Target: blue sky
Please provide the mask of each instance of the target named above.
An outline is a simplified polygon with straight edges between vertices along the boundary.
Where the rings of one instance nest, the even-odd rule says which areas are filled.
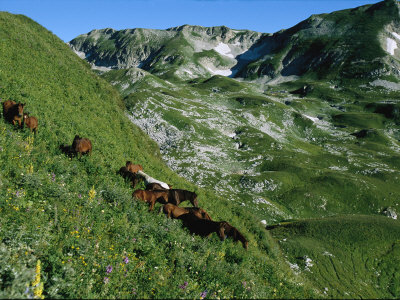
[[[110,27],[115,29],[138,28],[164,29],[185,24],[207,26],[218,26],[223,25],[235,29],[247,29],[261,32],[270,33],[293,26],[313,14],[325,13],[379,2],[372,0],[170,0],[51,0],[0,0],[0,10],[18,14],[23,14],[31,18],[67,42],[80,34],[89,32],[93,29],[98,29]]]

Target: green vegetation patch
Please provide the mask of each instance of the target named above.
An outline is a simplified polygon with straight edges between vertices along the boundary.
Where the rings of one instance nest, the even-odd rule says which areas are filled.
[[[317,219],[294,221],[275,226],[271,226],[269,231],[279,244],[287,256],[292,269],[314,282],[322,293],[329,297],[340,298],[356,298],[360,297],[375,298],[398,298],[400,294],[399,266],[400,236],[400,225],[398,221],[382,216],[348,215]]]

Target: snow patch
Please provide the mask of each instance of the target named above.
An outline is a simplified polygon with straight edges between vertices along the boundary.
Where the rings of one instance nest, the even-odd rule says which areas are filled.
[[[232,55],[230,47],[226,44],[221,42],[213,49],[217,52],[225,56],[227,56],[231,58],[234,58],[233,53]]]
[[[309,115],[305,115],[303,116],[311,120],[315,123],[319,121],[319,119],[315,117],[307,116]]]
[[[232,71],[228,69],[229,70],[218,69],[220,70],[212,70],[211,68],[207,67],[208,70],[212,73],[217,75],[226,76],[226,77],[231,75],[232,73]]]
[[[397,43],[394,39],[388,38],[387,38],[386,42],[386,46],[387,50],[386,51],[392,55],[394,55],[394,50],[398,48]]]
[[[112,68],[108,67],[101,66],[97,66],[93,64],[91,67],[92,69],[97,70],[104,72],[107,72],[112,70]]]
[[[400,41],[400,35],[395,32],[392,32],[392,35],[397,39]]]

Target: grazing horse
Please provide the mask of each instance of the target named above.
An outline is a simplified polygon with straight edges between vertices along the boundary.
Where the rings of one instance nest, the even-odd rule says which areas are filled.
[[[133,173],[137,173],[139,171],[143,171],[143,167],[139,164],[134,164],[130,161],[127,161],[126,163],[126,167],[129,171]]]
[[[117,173],[117,174],[121,175],[124,179],[128,179],[131,183],[131,185],[133,188],[138,184],[139,180],[138,176],[136,176],[136,174],[129,171],[127,167],[121,167]]]
[[[189,191],[180,189],[170,189],[168,192],[169,196],[168,198],[168,202],[176,205],[177,206],[182,202],[188,200],[190,201],[193,206],[198,207],[197,194],[194,192]]]
[[[149,203],[149,211],[152,211],[154,207],[156,201],[161,202],[159,203],[166,204],[168,201],[168,194],[164,191],[150,191],[142,190],[138,189],[133,192],[132,196],[142,200],[148,203]]]
[[[14,126],[17,121],[21,129],[23,127],[22,121],[23,117],[23,111],[25,104],[19,103],[15,103],[17,102],[10,100],[6,100],[8,101],[3,102],[3,115],[6,121],[12,123]]]
[[[225,232],[225,228],[228,223],[224,221],[218,222],[206,219],[202,219],[191,213],[187,213],[179,216],[178,219],[182,220],[185,227],[187,227],[192,234],[196,234],[201,236],[208,237],[211,233],[216,232],[222,242],[226,237]]]
[[[182,214],[177,218],[182,220],[185,227],[187,227],[191,233],[197,234],[201,236],[209,236],[212,232],[216,232],[220,239],[224,240],[228,237],[232,237],[234,241],[241,241],[244,249],[248,249],[248,242],[246,238],[234,227],[225,221],[217,222],[210,220],[200,218],[191,212],[186,214]]]
[[[162,206],[163,211],[167,216],[167,218],[174,217],[172,218],[177,218],[182,215],[185,214],[189,213],[193,214],[199,218],[203,219],[212,220],[208,213],[204,210],[202,208],[192,207],[188,207],[182,208],[175,205],[171,203],[168,203]]]
[[[225,226],[225,235],[229,237],[229,236],[232,237],[235,242],[240,241],[242,244],[243,248],[248,249],[248,242],[246,238],[234,227],[228,223]]]
[[[169,189],[169,185],[166,183],[159,181],[143,172],[143,171],[140,170],[136,172],[139,176],[143,177],[144,180],[146,185],[150,184],[151,183],[157,183],[161,185],[164,189]]]
[[[24,124],[29,128],[32,133],[33,130],[36,135],[38,128],[38,121],[36,117],[32,116],[30,116],[26,113],[24,113],[23,116]]]
[[[73,141],[72,145],[72,149],[77,155],[79,152],[79,158],[81,158],[83,154],[89,154],[90,156],[92,149],[92,145],[91,141],[87,138],[82,138],[78,136],[80,135],[76,135]]]

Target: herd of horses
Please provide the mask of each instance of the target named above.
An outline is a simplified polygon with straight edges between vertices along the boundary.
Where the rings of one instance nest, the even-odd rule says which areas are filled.
[[[214,221],[206,211],[198,206],[197,193],[181,189],[174,189],[169,185],[146,174],[140,164],[134,164],[130,161],[127,161],[125,166],[121,167],[117,173],[130,182],[133,189],[138,184],[140,180],[144,181],[146,187],[144,191],[139,189],[133,191],[132,197],[143,201],[149,204],[149,211],[153,210],[156,202],[161,203],[160,212],[163,211],[168,218],[173,218],[180,219],[185,227],[187,227],[191,233],[206,237],[210,236],[214,231],[222,241],[231,236],[235,242],[239,240],[247,251],[248,245],[248,241],[237,229],[225,221]],[[5,120],[14,125],[17,123],[21,129],[25,126],[29,128],[31,132],[37,133],[38,125],[38,119],[24,112],[25,103],[17,103],[11,100],[3,101],[3,115]],[[60,145],[61,151],[71,157],[74,156],[90,155],[92,151],[92,142],[87,138],[83,138],[76,134],[71,145]],[[193,207],[178,207],[183,201],[190,201]]]
[[[29,113],[24,113],[24,109],[25,105],[24,103],[17,103],[11,100],[6,100],[8,101],[3,102],[3,115],[6,121],[12,123],[14,126],[18,122],[19,127],[22,129],[24,125],[28,127],[31,132],[37,133],[38,125],[38,119],[33,116],[29,116]]]
[[[137,185],[140,180],[144,180],[146,186],[145,190],[138,189],[134,190],[132,196],[149,204],[149,211],[153,210],[156,202],[161,203],[160,212],[163,211],[168,218],[180,219],[185,227],[187,227],[191,233],[206,237],[210,236],[214,231],[222,241],[230,237],[235,241],[240,241],[246,250],[248,247],[248,241],[236,228],[225,221],[214,221],[206,211],[199,207],[197,196],[195,192],[182,189],[174,189],[169,185],[153,178],[143,172],[143,167],[138,164],[134,164],[130,161],[127,161],[125,166],[121,167],[117,173],[130,182],[133,188]],[[183,201],[189,201],[194,207],[178,207]]]

